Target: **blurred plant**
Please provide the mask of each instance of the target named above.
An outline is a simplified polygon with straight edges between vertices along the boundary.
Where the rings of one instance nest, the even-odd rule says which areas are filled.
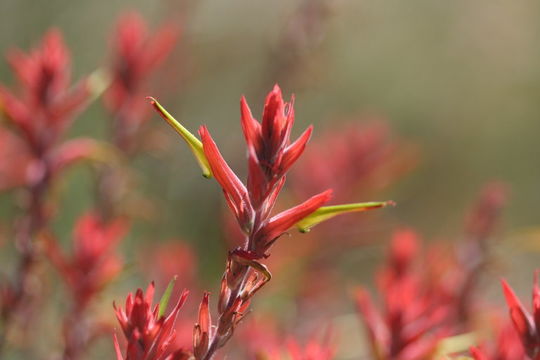
[[[372,355],[375,359],[385,360],[405,360],[426,359],[433,355],[440,340],[450,334],[451,329],[447,321],[451,311],[449,304],[443,301],[441,294],[431,291],[424,283],[424,270],[418,267],[419,247],[417,235],[409,230],[402,230],[394,234],[386,265],[378,274],[378,285],[383,309],[378,310],[372,301],[368,291],[363,288],[359,289],[356,294],[357,305],[365,326]]]
[[[245,315],[253,295],[271,279],[270,271],[261,261],[269,256],[268,251],[278,238],[297,223],[304,232],[312,226],[339,214],[346,212],[383,207],[389,204],[384,202],[360,204],[355,204],[346,210],[340,207],[326,208],[321,207],[330,199],[331,192],[328,190],[312,197],[303,203],[273,216],[270,215],[285,180],[285,174],[302,153],[312,131],[311,126],[294,142],[290,144],[290,135],[294,119],[293,101],[284,103],[279,87],[275,86],[266,99],[261,123],[254,119],[244,97],[241,101],[241,122],[248,149],[248,172],[247,187],[241,182],[222,157],[207,128],[203,125],[199,131],[201,141],[190,133],[180,124],[155,100],[151,99],[152,104],[160,114],[181,136],[189,146],[196,157],[206,177],[214,177],[221,186],[228,204],[245,236],[244,245],[229,252],[227,264],[222,280],[218,304],[218,320],[213,326],[208,304],[208,294],[202,300],[199,315],[199,323],[195,324],[193,353],[196,360],[212,359],[216,351],[225,345],[232,335],[236,326]]]
[[[178,28],[172,24],[163,25],[153,34],[149,33],[147,25],[138,13],[131,12],[122,16],[118,21],[112,41],[112,47],[113,57],[110,71],[112,75],[112,82],[104,97],[105,103],[113,118],[113,142],[126,153],[130,154],[137,150],[136,146],[141,144],[142,127],[148,118],[147,104],[144,98],[147,94],[152,73],[162,64],[172,50],[178,36]]]
[[[493,261],[491,250],[493,243],[492,239],[500,219],[501,213],[506,204],[508,191],[506,185],[499,182],[492,182],[485,185],[467,217],[465,224],[464,239],[458,244],[457,259],[458,263],[455,267],[460,273],[453,285],[448,284],[455,293],[454,297],[456,302],[457,319],[465,326],[469,325],[473,312],[477,309],[474,305],[474,297],[482,276],[487,268]]]
[[[64,353],[64,359],[78,359],[85,351],[90,342],[100,335],[102,326],[91,321],[91,317],[87,314],[89,305],[101,292],[106,284],[115,278],[122,269],[122,261],[113,251],[128,230],[128,223],[122,219],[117,219],[105,224],[98,215],[93,213],[88,213],[79,219],[74,230],[73,241],[73,254],[68,258],[59,247],[58,241],[49,234],[45,239],[45,251],[52,263],[56,267],[71,293],[71,311],[65,316],[63,334],[65,346]]]
[[[51,212],[47,199],[48,192],[54,179],[68,166],[82,158],[96,156],[102,149],[101,144],[89,139],[78,139],[63,141],[62,138],[70,126],[76,114],[83,109],[93,91],[97,91],[86,78],[73,87],[70,86],[70,56],[58,30],[51,30],[44,37],[40,46],[26,54],[18,50],[11,51],[7,57],[20,85],[20,91],[15,93],[0,85],[0,100],[1,108],[8,121],[9,128],[1,129],[2,137],[8,141],[0,146],[0,151],[2,172],[10,174],[3,182],[3,189],[15,186],[21,186],[26,196],[26,200],[23,206],[23,216],[17,223],[15,231],[16,248],[20,254],[20,260],[13,282],[4,285],[1,311],[3,320],[0,349],[12,328],[13,320],[17,320],[19,325],[28,324],[27,318],[33,314],[33,302],[38,285],[31,284],[36,263],[40,260],[39,250],[34,241],[36,234],[46,228]],[[13,154],[17,155],[13,158],[9,158]]]
[[[165,315],[173,283],[172,281],[159,303],[153,306],[152,303],[154,295],[154,283],[150,284],[145,294],[142,289],[138,289],[134,297],[130,292],[126,300],[125,309],[115,307],[116,314],[127,342],[125,356],[122,353],[118,340],[115,335],[114,342],[118,360],[187,360],[191,358],[188,352],[182,349],[175,349],[170,347],[174,342],[175,333],[174,326],[177,316],[187,297],[188,292],[184,291],[168,315]]]

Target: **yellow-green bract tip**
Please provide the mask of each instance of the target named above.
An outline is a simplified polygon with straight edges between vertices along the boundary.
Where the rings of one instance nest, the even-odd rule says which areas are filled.
[[[375,202],[355,203],[321,207],[311,214],[299,221],[296,225],[300,232],[304,233],[309,232],[312,227],[322,222],[339,215],[352,212],[360,212],[385,207],[390,205],[394,206],[396,204],[392,201],[385,201],[381,202]]]
[[[174,277],[169,283],[159,302],[159,305],[158,318],[160,318],[164,316],[168,305],[169,300],[172,294],[172,291],[174,287],[174,285],[177,279],[177,278],[176,274]]]
[[[165,110],[157,100],[149,96],[148,98],[151,104],[160,115],[184,140],[190,148],[202,170],[204,178],[212,178],[212,172],[208,161],[204,153],[202,142],[182,125],[169,113]]]

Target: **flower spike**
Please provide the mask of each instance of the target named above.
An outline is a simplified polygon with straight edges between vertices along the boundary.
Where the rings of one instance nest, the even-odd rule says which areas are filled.
[[[149,96],[150,103],[160,115],[185,141],[194,155],[202,171],[205,178],[211,178],[213,174],[212,173],[211,168],[203,150],[203,145],[201,141],[181,124],[155,99]]]

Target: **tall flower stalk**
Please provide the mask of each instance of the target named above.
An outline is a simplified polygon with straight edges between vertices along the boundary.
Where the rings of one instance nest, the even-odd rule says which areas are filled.
[[[225,271],[222,278],[218,301],[218,318],[212,322],[209,306],[209,295],[205,294],[201,303],[199,313],[199,320],[194,329],[193,353],[196,360],[207,360],[212,359],[217,350],[224,346],[232,336],[236,327],[246,314],[253,296],[259,290],[271,279],[271,273],[262,261],[270,255],[269,251],[275,241],[291,228],[296,225],[305,231],[314,225],[341,213],[384,207],[389,202],[363,203],[346,206],[322,207],[331,198],[331,190],[327,190],[311,197],[303,203],[272,216],[272,212],[284,183],[287,172],[302,154],[312,132],[312,127],[307,128],[297,140],[291,142],[290,137],[294,119],[294,98],[288,103],[284,102],[280,88],[276,85],[266,98],[261,123],[254,118],[244,96],[240,104],[242,129],[247,144],[248,162],[247,186],[240,180],[224,159],[206,126],[202,126],[199,130],[200,140],[189,132],[180,124],[155,100],[151,98],[151,103],[160,114],[182,137],[190,147],[197,159],[206,177],[214,177],[221,187],[228,205],[233,213],[244,236],[243,245],[229,252]]]
[[[36,264],[40,258],[39,249],[35,243],[35,236],[48,225],[49,211],[46,199],[52,182],[62,169],[95,149],[96,143],[88,139],[76,139],[68,141],[60,140],[70,126],[74,117],[85,105],[89,96],[89,82],[84,80],[74,87],[70,86],[69,54],[60,34],[56,29],[46,34],[41,45],[28,54],[15,49],[9,54],[8,59],[20,84],[20,92],[13,92],[0,85],[0,100],[4,114],[9,122],[13,136],[20,139],[18,151],[27,155],[27,163],[12,164],[16,166],[25,166],[24,172],[26,176],[20,179],[20,183],[14,184],[23,188],[27,196],[23,209],[24,213],[15,230],[16,247],[20,255],[20,260],[13,281],[5,286],[2,304],[3,325],[0,349],[15,319],[21,324],[27,323],[25,319],[31,315],[36,286],[32,284]]]

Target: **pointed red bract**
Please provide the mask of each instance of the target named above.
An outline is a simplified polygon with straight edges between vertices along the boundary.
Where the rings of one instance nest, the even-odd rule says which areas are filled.
[[[253,210],[250,203],[247,191],[244,185],[228,165],[222,156],[206,127],[202,126],[199,131],[203,145],[203,149],[206,157],[210,165],[213,175],[222,187],[226,199],[229,206],[234,213],[242,229],[246,230],[250,230],[253,214]]]
[[[70,57],[59,30],[53,29],[45,35],[40,46],[27,54],[17,50],[11,50],[8,59],[19,80],[20,86],[20,92],[16,95],[4,87],[0,87],[0,101],[7,117],[26,139],[33,150],[37,152],[52,147],[67,130],[74,116],[85,104],[89,94],[86,80],[70,89]]]

